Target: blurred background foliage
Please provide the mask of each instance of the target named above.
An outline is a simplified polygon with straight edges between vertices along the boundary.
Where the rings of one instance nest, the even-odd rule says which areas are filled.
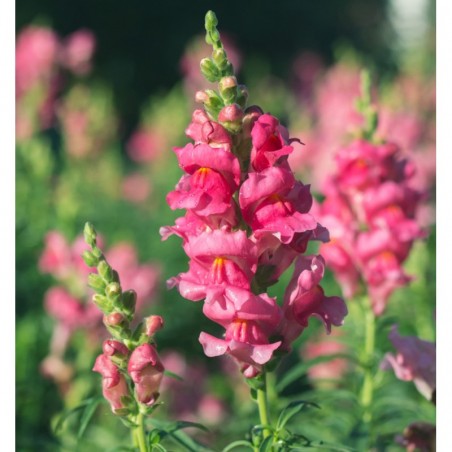
[[[245,434],[257,418],[254,405],[248,401],[248,389],[228,363],[204,358],[197,338],[201,330],[218,335],[221,330],[201,316],[201,305],[182,300],[176,290],[166,291],[165,280],[187,269],[187,260],[177,237],[161,243],[158,228],[172,224],[181,213],[171,211],[164,200],[181,175],[171,148],[185,144],[184,128],[189,124],[197,80],[189,77],[182,63],[183,55],[209,56],[198,50],[205,11],[214,9],[220,22],[219,29],[238,51],[240,64],[238,79],[248,85],[252,101],[281,119],[295,137],[312,127],[315,110],[309,95],[303,94],[296,62],[301,55],[315,55],[324,74],[338,63],[370,68],[388,100],[402,103],[392,83],[401,75],[414,73],[422,87],[424,80],[434,80],[435,58],[435,1],[404,2],[392,0],[246,1],[211,2],[174,0],[166,2],[81,0],[74,2],[18,0],[16,4],[16,27],[18,35],[27,25],[49,26],[62,38],[80,29],[92,30],[97,42],[91,74],[81,77],[64,74],[52,125],[38,128],[24,138],[18,135],[16,159],[16,423],[17,451],[50,450],[108,451],[128,442],[125,429],[103,404],[82,439],[77,440],[77,412],[55,434],[55,427],[62,411],[77,406],[85,397],[100,395],[100,379],[90,371],[101,341],[90,350],[84,333],[76,333],[64,356],[76,372],[69,392],[39,371],[47,355],[56,321],[45,312],[43,300],[56,279],[37,268],[45,246],[46,233],[58,229],[70,244],[81,233],[86,220],[91,221],[104,238],[108,248],[124,240],[134,245],[139,262],[152,262],[160,271],[157,293],[142,312],[163,315],[168,321],[158,337],[160,350],[168,355],[169,369],[184,374],[188,383],[168,388],[161,419],[187,417],[187,406],[176,405],[180,396],[203,422],[213,419],[210,433],[200,439],[221,446]],[[400,323],[402,332],[434,341],[435,249],[434,219],[429,221],[429,239],[417,245],[407,264],[417,281],[395,294],[378,336],[379,353],[392,349],[386,335],[392,323]],[[306,373],[281,391],[286,400],[311,397],[324,408],[304,416],[305,433],[359,448],[360,442],[359,414],[352,407],[350,390],[360,385],[360,376],[348,368],[347,384],[316,386]],[[396,397],[400,401],[399,410],[383,411],[379,450],[400,450],[393,438],[414,418],[434,422],[434,408],[410,386],[388,373],[381,375],[382,401]],[[81,133],[70,129],[70,112],[81,111],[96,127],[87,134],[96,140],[86,155],[77,155],[70,140]],[[133,154],[131,141],[137,130],[149,132],[154,140],[152,157]],[[351,312],[343,340],[352,348],[362,340],[358,313]],[[129,175],[141,175],[142,189],[132,188],[132,193],[143,192],[142,199],[125,194],[124,182]],[[300,360],[302,353],[296,349],[277,372],[277,379]],[[319,325],[315,320],[302,336],[299,346],[317,336]],[[340,288],[328,272],[325,284],[326,294],[340,293]],[[202,389],[190,399],[190,378],[195,378]],[[272,291],[280,297],[290,275],[286,275]],[[314,183],[312,174],[300,170],[304,183]],[[426,122],[435,113],[417,106]],[[434,182],[430,200],[434,205]],[[188,370],[191,363],[198,373]],[[208,393],[214,400],[203,400]],[[226,384],[224,374],[231,376]]]

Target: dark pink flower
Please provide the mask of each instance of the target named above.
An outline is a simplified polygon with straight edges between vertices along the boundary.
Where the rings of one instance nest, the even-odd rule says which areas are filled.
[[[169,280],[170,286],[178,285],[181,295],[193,301],[205,299],[207,288],[214,286],[234,286],[245,289],[249,289],[251,280],[257,267],[257,251],[255,246],[247,237],[245,231],[227,232],[220,230],[209,231],[189,240],[184,246],[187,255],[191,258],[189,271]]]
[[[167,202],[172,209],[189,209],[201,216],[208,216],[214,214],[222,214],[232,209],[232,195],[237,188],[240,180],[240,167],[237,158],[230,152],[220,148],[215,149],[203,144],[195,146],[188,144],[187,146],[175,150],[178,157],[180,167],[189,174],[182,177],[175,189],[167,195]]]
[[[421,394],[431,401],[436,390],[436,344],[434,343],[422,340],[414,336],[408,336],[402,337],[398,331],[397,325],[394,325],[390,331],[389,338],[396,350],[396,354],[386,354],[381,366],[385,370],[392,368],[397,378],[406,381],[413,381]]]
[[[268,114],[262,114],[254,123],[251,132],[252,141],[251,160],[252,167],[257,171],[261,171],[274,165],[281,157],[289,155],[293,151],[293,147],[289,143],[289,138],[287,129],[280,125],[278,119]]]
[[[129,389],[125,378],[118,368],[110,359],[107,355],[101,354],[96,359],[93,371],[98,372],[103,376],[102,384],[104,397],[108,400],[114,413],[119,409],[124,408],[124,405],[121,399],[124,397],[129,396]]]
[[[294,238],[296,234],[315,230],[318,226],[317,222],[312,215],[308,213],[312,205],[312,198],[309,185],[306,186],[295,180],[292,172],[286,169],[275,167],[270,167],[259,173],[251,173],[246,181],[242,184],[239,195],[239,201],[244,219],[251,227],[256,237],[267,233],[276,236],[283,244],[289,244]]]
[[[148,405],[154,404],[159,395],[159,389],[163,376],[164,369],[157,352],[153,346],[147,343],[137,347],[131,354],[128,365],[128,372],[135,384],[135,388],[139,402]]]

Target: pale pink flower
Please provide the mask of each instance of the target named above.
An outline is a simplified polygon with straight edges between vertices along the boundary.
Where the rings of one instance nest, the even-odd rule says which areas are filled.
[[[147,127],[145,128],[140,128],[132,134],[127,144],[127,153],[131,159],[139,163],[144,163],[153,161],[164,151],[167,145],[165,137],[161,135],[159,131],[152,127]]]
[[[93,371],[98,372],[102,375],[103,379],[102,378],[103,396],[109,401],[113,413],[122,408],[124,408],[124,404],[122,400],[123,397],[129,396],[129,389],[125,378],[118,368],[110,359],[106,354],[101,354],[96,359]]]
[[[145,202],[148,198],[151,192],[151,186],[150,182],[147,177],[138,173],[134,173],[124,178],[122,185],[122,196],[127,200],[137,204]]]
[[[434,400],[436,389],[436,344],[428,341],[422,340],[414,336],[406,336],[404,337],[399,334],[397,325],[394,325],[389,333],[389,337],[396,350],[396,355],[390,353],[386,354],[380,366],[385,370],[392,368],[397,378],[406,381],[413,381],[420,393],[429,400]]]
[[[159,395],[159,389],[163,376],[164,368],[154,347],[147,343],[137,347],[131,354],[128,364],[128,372],[135,384],[135,388],[139,402],[148,405],[154,404]]]

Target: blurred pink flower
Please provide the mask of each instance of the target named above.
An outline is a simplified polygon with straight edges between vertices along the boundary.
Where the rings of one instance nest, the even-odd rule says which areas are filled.
[[[138,173],[134,173],[125,177],[122,183],[122,195],[125,199],[134,203],[143,203],[148,199],[150,194],[152,190],[150,181],[147,177]]]
[[[397,378],[406,381],[413,381],[420,393],[429,400],[434,401],[436,389],[436,344],[434,343],[422,340],[414,336],[400,336],[397,325],[394,325],[389,333],[389,337],[397,353],[394,355],[390,353],[386,354],[381,364],[382,369],[387,370],[392,368]]]
[[[77,75],[85,75],[91,71],[91,60],[95,50],[96,44],[96,40],[94,34],[89,30],[85,29],[81,29],[76,31],[67,37],[61,50],[60,58],[63,65]]]
[[[140,128],[133,133],[127,144],[127,152],[130,158],[134,161],[141,163],[151,162],[166,149],[167,145],[165,137],[157,130],[151,127],[147,128]]]

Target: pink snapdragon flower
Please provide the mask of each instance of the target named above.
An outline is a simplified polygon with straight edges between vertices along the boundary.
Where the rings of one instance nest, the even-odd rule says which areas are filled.
[[[422,340],[414,336],[408,336],[404,337],[399,334],[397,325],[394,325],[389,333],[389,337],[396,350],[396,355],[390,353],[386,354],[381,364],[382,369],[387,370],[392,368],[397,378],[406,381],[413,381],[420,393],[429,400],[434,400],[434,395],[436,391],[436,344],[434,343]]]
[[[160,132],[152,127],[142,127],[134,132],[127,143],[126,149],[129,156],[134,162],[143,163],[150,162],[156,159],[160,153],[166,146],[166,139],[162,136]]]
[[[137,347],[132,353],[129,360],[127,370],[135,385],[138,401],[143,404],[150,405],[154,404],[159,394],[159,389],[163,376],[164,367],[154,347],[147,343]]]
[[[110,360],[109,356],[105,354],[101,354],[96,359],[93,371],[100,373],[102,376],[102,385],[104,397],[109,401],[113,413],[124,407],[122,399],[124,397],[129,396],[129,389],[125,378],[116,365]]]
[[[251,166],[257,171],[261,171],[274,165],[281,157],[286,156],[293,152],[293,148],[289,143],[289,135],[287,129],[279,124],[278,119],[268,114],[263,114],[257,118],[253,125],[251,133],[252,142],[251,157]]]

